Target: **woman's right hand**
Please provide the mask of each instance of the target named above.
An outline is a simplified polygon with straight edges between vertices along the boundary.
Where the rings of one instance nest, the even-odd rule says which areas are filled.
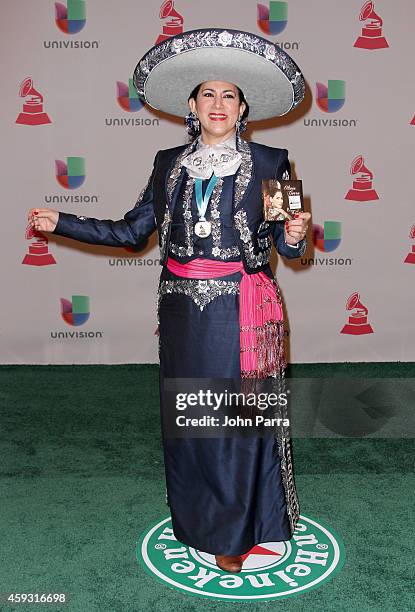
[[[53,232],[56,227],[58,221],[59,215],[59,211],[53,209],[45,208],[31,208],[28,212],[28,220],[31,226],[35,230],[49,232]]]

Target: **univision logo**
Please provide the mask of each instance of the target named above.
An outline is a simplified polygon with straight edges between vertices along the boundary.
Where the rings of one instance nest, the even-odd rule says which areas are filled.
[[[313,224],[313,243],[316,249],[324,253],[332,252],[338,248],[341,242],[341,223],[337,221],[324,221],[324,225]],[[351,258],[319,257],[308,258],[303,256],[300,260],[301,265],[306,266],[349,266],[353,263]]]
[[[81,295],[72,295],[72,299],[71,301],[65,298],[60,298],[61,308],[61,316],[67,325],[74,327],[78,327],[83,325],[89,320],[90,314],[89,296]],[[103,331],[94,332],[96,331],[65,331],[63,332],[51,332],[51,338],[56,339],[76,339],[80,338],[85,339],[103,337]]]
[[[82,157],[67,157],[66,163],[60,160],[55,160],[56,174],[56,179],[61,186],[67,189],[75,189],[81,186],[85,180],[85,159]]]
[[[328,85],[318,82],[316,84],[316,101],[319,108],[325,112],[331,113],[339,111],[344,105],[346,97],[345,94],[345,81],[341,80],[328,80]]]
[[[86,21],[86,4],[85,0],[67,0],[67,6],[57,1],[55,4],[55,21],[58,28],[66,34],[75,34],[79,32],[84,28]]]
[[[317,106],[322,112],[331,114],[336,113],[342,109],[346,100],[346,83],[344,80],[328,79],[327,84],[320,82],[316,82],[316,102]],[[304,126],[331,127],[357,127],[357,119],[309,119],[304,119]]]
[[[275,0],[270,0],[269,5],[257,4],[257,25],[260,30],[268,36],[273,35],[275,36],[281,33],[286,27],[288,20],[288,3]],[[299,50],[299,41],[277,41],[274,43],[284,50]]]
[[[261,31],[268,35],[276,35],[282,32],[286,27],[288,19],[288,6],[287,2],[274,0],[270,0],[269,6],[262,4],[257,4],[257,24]]]
[[[121,81],[117,81],[117,101],[122,109],[128,112],[136,112],[142,109],[144,105],[140,99],[137,92],[133,82],[133,79],[129,79],[128,85]]]
[[[323,252],[330,252],[335,250],[340,245],[341,239],[341,223],[337,221],[325,221],[323,227],[313,223],[313,243],[317,249]]]
[[[135,113],[142,110],[144,104],[139,97],[133,82],[133,79],[130,78],[127,83],[119,81],[116,84],[116,99],[119,106],[124,111],[131,113]],[[160,122],[158,118],[152,118],[148,117],[110,118],[105,118],[105,125],[115,127],[159,126]]]
[[[108,258],[108,264],[113,267],[151,267],[160,265],[160,259],[156,258],[136,256],[137,257],[130,257]]]
[[[90,315],[89,302],[89,296],[77,295],[72,295],[72,302],[64,298],[61,298],[61,315],[63,319],[68,325],[75,326],[83,325],[88,320]]]
[[[66,4],[59,2],[55,2],[55,22],[58,29],[66,35],[73,35],[77,34],[85,27],[86,21],[86,0],[67,0]],[[43,41],[44,47],[47,48],[98,48],[100,43],[96,40],[92,41],[88,40],[54,40],[52,41]]]
[[[70,191],[79,189],[84,184],[86,177],[85,158],[77,156],[66,157],[66,161],[55,159],[55,176],[58,183],[62,188]],[[94,203],[98,203],[98,195],[72,195],[44,195],[44,202],[48,204],[74,204],[81,203],[85,204]]]

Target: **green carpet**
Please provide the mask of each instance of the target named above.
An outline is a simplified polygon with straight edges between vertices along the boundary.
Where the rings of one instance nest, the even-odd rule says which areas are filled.
[[[66,592],[71,596],[68,605],[15,605],[12,609],[115,612],[222,609],[317,611],[413,611],[413,541],[413,440],[373,438],[294,439],[295,472],[302,513],[329,524],[342,538],[346,547],[346,563],[342,571],[322,587],[291,599],[266,602],[235,603],[193,598],[163,586],[142,570],[135,558],[135,544],[143,529],[169,513],[165,501],[164,469],[159,428],[158,367],[154,365],[127,365],[119,366],[4,366],[0,367],[1,427],[1,508],[0,512],[1,572],[0,592]],[[397,379],[415,377],[415,364],[303,364],[289,367],[290,377],[385,377]],[[0,610],[9,610],[13,607],[3,603]]]

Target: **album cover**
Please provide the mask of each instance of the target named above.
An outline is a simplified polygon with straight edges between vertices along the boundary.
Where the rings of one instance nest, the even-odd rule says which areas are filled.
[[[262,182],[262,189],[264,213],[264,217],[266,221],[283,221],[293,219],[295,213],[303,212],[304,208],[303,201],[302,180],[290,180],[264,179]]]

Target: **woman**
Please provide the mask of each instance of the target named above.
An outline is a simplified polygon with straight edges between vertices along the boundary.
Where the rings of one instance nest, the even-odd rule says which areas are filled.
[[[191,430],[180,438],[170,435],[166,424],[173,410],[167,398],[166,380],[179,380],[266,379],[281,382],[284,370],[282,309],[278,288],[269,265],[272,239],[280,254],[296,258],[304,252],[309,212],[285,224],[264,222],[261,200],[261,180],[290,176],[287,151],[244,141],[240,135],[248,114],[257,120],[285,113],[302,101],[305,83],[297,66],[280,48],[252,34],[232,30],[210,29],[182,33],[152,48],[138,64],[133,78],[139,95],[152,107],[182,117],[190,110],[185,122],[195,138],[190,144],[157,152],[152,173],[134,208],[118,221],[92,219],[48,209],[30,209],[29,218],[34,230],[51,232],[93,244],[136,247],[158,228],[162,270],[159,285],[159,310],[160,399],[167,492],[175,538],[193,547],[215,555],[217,566],[227,572],[241,572],[243,555],[257,542],[289,540],[299,514],[291,463],[290,442],[286,431],[276,432],[275,436],[194,436]]]
[[[291,220],[292,218],[288,212],[284,210],[283,205],[284,205],[283,196],[280,183],[276,181],[277,185],[271,185],[270,188],[269,201],[268,218],[269,220],[278,221]]]

